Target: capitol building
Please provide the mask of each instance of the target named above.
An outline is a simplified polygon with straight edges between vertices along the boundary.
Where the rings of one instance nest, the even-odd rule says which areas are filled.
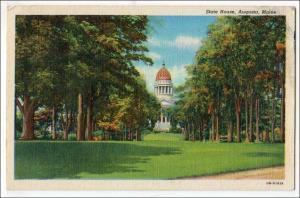
[[[161,104],[162,109],[161,110],[161,114],[159,120],[156,122],[154,130],[159,131],[169,131],[170,127],[171,127],[170,122],[170,118],[164,111],[164,109],[168,109],[167,108],[175,103],[175,101],[173,98],[173,87],[171,75],[164,63],[161,68],[156,75],[156,77],[154,87],[154,91],[156,96],[159,100]]]

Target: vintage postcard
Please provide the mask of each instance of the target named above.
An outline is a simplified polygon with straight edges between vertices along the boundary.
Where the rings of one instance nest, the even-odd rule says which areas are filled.
[[[6,132],[7,166],[7,189],[12,190],[293,190],[295,183],[295,63],[295,7],[205,6],[106,5],[50,6],[16,6],[7,7],[7,128]]]

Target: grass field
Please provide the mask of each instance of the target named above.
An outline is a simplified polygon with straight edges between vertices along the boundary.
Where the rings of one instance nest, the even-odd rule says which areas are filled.
[[[168,179],[192,176],[210,175],[220,173],[274,166],[280,165],[284,165],[284,144],[225,143],[197,142],[193,142],[183,141],[181,135],[164,133],[149,134],[144,137],[144,141],[136,142],[119,142],[115,141],[91,142],[35,141],[19,141],[15,143],[15,179],[61,179],[65,178],[104,179]]]

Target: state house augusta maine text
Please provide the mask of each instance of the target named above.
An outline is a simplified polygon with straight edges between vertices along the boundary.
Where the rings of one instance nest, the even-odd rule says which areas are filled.
[[[234,10],[225,10],[221,9],[221,10],[210,9],[206,9],[206,14],[240,14],[244,15],[253,14],[257,15],[260,14],[265,15],[263,14],[267,15],[272,14],[277,14],[275,10],[240,10],[237,12]]]

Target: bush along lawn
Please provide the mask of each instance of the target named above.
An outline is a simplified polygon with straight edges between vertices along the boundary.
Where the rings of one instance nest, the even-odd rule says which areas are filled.
[[[17,141],[15,144],[15,179],[60,179],[64,178],[75,179],[83,178],[88,179],[171,179],[183,177],[209,175],[221,173],[275,166],[284,165],[284,144],[246,143],[230,143],[232,144],[205,142],[196,142],[184,141],[180,134],[161,133],[157,134],[146,134],[143,141],[135,142],[109,141],[87,142],[41,141]]]

